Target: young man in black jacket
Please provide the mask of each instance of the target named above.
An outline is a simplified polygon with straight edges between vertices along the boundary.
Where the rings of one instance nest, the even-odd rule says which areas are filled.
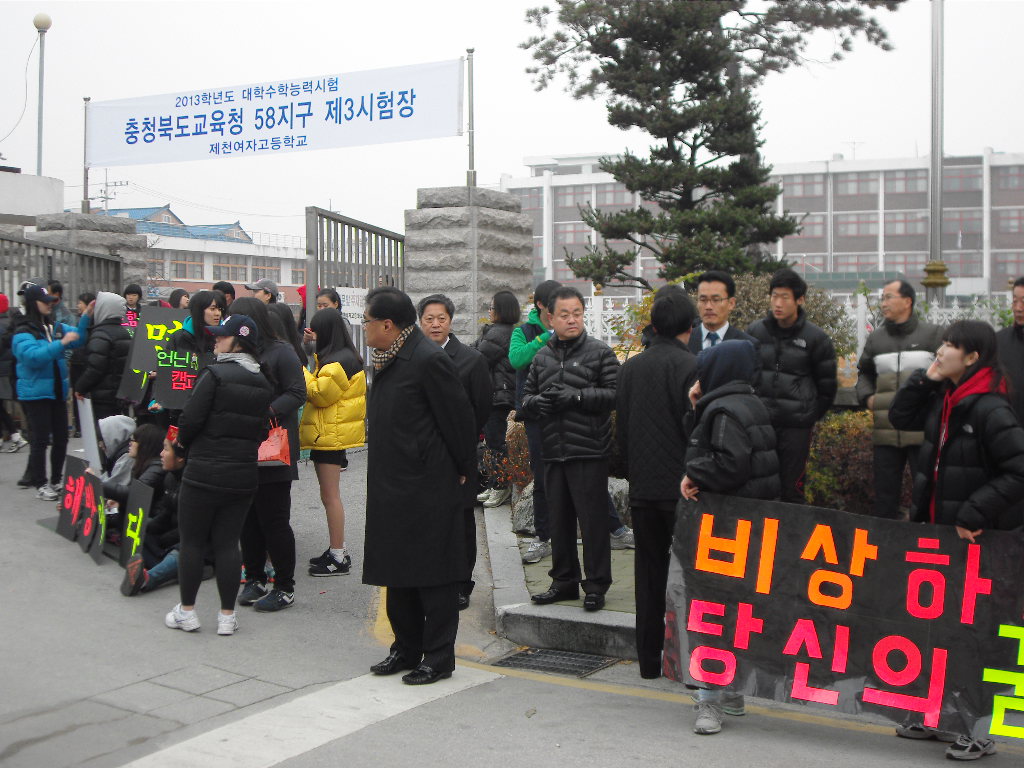
[[[683,421],[690,408],[687,395],[697,376],[696,359],[687,347],[696,312],[692,302],[682,289],[676,286],[666,286],[657,292],[650,312],[654,334],[647,349],[624,363],[619,373],[616,396],[617,424],[616,435],[627,470],[636,551],[634,559],[637,649],[641,678],[657,678],[661,674],[664,637],[665,595],[676,509],[680,496],[679,483],[685,472],[685,455],[688,437]]]
[[[774,273],[769,285],[771,310],[767,317],[752,324],[747,331],[760,345],[761,368],[755,392],[766,404],[775,431],[782,487],[781,500],[792,503],[804,503],[803,482],[814,424],[825,415],[834,400],[837,389],[836,356],[832,341],[822,329],[807,320],[803,307],[807,284],[794,270],[786,268]]]
[[[550,516],[552,553],[551,588],[531,598],[536,605],[578,599],[581,575],[575,535],[577,519],[582,533],[586,578],[581,580],[585,592],[584,609],[592,611],[602,609],[611,580],[610,541],[607,532],[607,483],[612,411],[614,407],[618,362],[613,351],[603,342],[587,335],[584,328],[584,304],[582,295],[574,288],[562,287],[551,294],[551,319],[553,335],[532,361],[523,391],[522,410],[527,417],[542,419],[544,477]]]
[[[1024,425],[1024,276],[1015,280],[1012,289],[1012,303],[1013,325],[1002,329],[996,333],[999,361],[1010,382],[1010,403],[1019,421]]]

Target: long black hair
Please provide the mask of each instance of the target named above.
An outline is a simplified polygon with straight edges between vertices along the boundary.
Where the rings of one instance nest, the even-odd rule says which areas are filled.
[[[280,321],[279,337],[290,344],[295,351],[300,361],[305,365],[307,356],[297,332],[297,327],[291,309],[285,304],[278,302],[266,306],[272,322],[276,320]]]
[[[209,338],[204,329],[207,324],[204,315],[206,309],[210,306],[216,304],[221,310],[223,317],[226,313],[227,308],[225,296],[219,291],[201,290],[193,295],[190,299],[188,310],[192,322],[193,332],[196,338],[201,341]]]
[[[158,458],[162,450],[165,431],[154,424],[143,424],[136,428],[132,435],[132,439],[136,442],[137,447],[131,474],[132,478],[138,478],[151,461]]]
[[[310,327],[316,335],[316,349],[318,365],[322,366],[330,362],[342,362],[344,367],[344,358],[353,359],[361,369],[364,361],[355,346],[343,318],[336,308],[326,308],[317,311],[310,322]],[[353,375],[346,370],[347,375]]]
[[[973,352],[978,354],[978,360],[967,368],[960,382],[961,384],[980,370],[987,367],[993,369],[992,391],[998,391],[1002,382],[1008,383],[998,356],[997,338],[994,329],[987,323],[975,320],[960,320],[951,324],[942,336],[942,341],[962,351],[965,356]]]

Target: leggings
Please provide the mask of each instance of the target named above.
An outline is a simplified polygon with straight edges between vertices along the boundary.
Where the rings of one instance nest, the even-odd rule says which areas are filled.
[[[265,583],[265,567],[268,555],[275,569],[275,588],[285,592],[293,592],[296,557],[295,539],[290,523],[290,501],[291,479],[283,482],[260,484],[247,514],[241,536],[242,552],[246,568],[246,579]]]
[[[50,483],[60,485],[62,477],[68,440],[68,416],[66,404],[63,400],[50,399],[26,400],[21,403],[29,428],[30,453],[25,475],[37,488],[47,483],[46,466],[46,449],[48,443],[52,444],[50,455]]]
[[[253,494],[226,494],[202,489],[185,482],[180,487],[178,516],[180,539],[178,577],[182,605],[194,605],[202,577],[204,555],[208,550],[212,553],[222,610],[233,611],[239,589],[241,563],[239,539],[245,518],[251,503]]]

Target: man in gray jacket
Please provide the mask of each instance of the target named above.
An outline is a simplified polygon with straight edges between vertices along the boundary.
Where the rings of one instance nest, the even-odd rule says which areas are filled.
[[[856,389],[858,400],[873,413],[874,473],[875,497],[874,514],[879,517],[896,518],[900,516],[900,501],[904,468],[909,460],[913,471],[923,433],[896,430],[889,421],[888,411],[897,391],[916,369],[929,367],[941,342],[942,328],[918,319],[914,312],[915,290],[907,281],[900,279],[884,285],[881,307],[885,322],[870,334],[858,362],[858,378]]]

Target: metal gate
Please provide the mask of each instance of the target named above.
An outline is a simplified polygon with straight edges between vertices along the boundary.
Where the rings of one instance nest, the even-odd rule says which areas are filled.
[[[317,207],[306,207],[307,296],[306,301],[307,317],[311,317],[315,310],[315,298],[318,287],[370,289],[388,285],[404,290],[404,235],[387,230]],[[357,348],[365,349],[362,328],[358,323],[352,323]]]
[[[63,284],[65,306],[73,307],[77,296],[86,291],[94,292],[105,291],[120,293],[122,288],[122,262],[119,257],[74,249],[53,247],[36,241],[31,241],[6,235],[0,235],[0,291],[8,296],[12,306],[17,303],[16,295],[20,284],[27,280],[57,280]]]

